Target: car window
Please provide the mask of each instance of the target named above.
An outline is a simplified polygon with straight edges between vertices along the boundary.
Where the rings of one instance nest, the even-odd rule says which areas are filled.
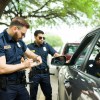
[[[90,43],[82,52],[78,58],[75,64],[75,67],[79,69],[81,68],[81,66],[85,59],[85,54],[86,56],[87,51],[90,47]]]
[[[94,47],[92,52],[89,58],[87,65],[85,69],[85,72],[98,78],[100,78],[100,38],[99,38],[95,46]]]
[[[76,50],[76,49],[79,47],[74,45],[72,46],[67,47],[69,48],[68,51],[69,54],[73,54]]]
[[[65,45],[61,47],[60,52],[60,54],[65,56],[66,58],[66,62],[69,62],[74,53],[78,47],[79,45],[79,43],[73,44],[75,43],[66,43]]]
[[[78,69],[82,69],[81,68],[86,56],[91,48],[93,37],[94,39],[94,35],[91,36],[86,38],[79,48],[83,48],[79,50],[81,51],[77,52],[79,53],[79,55],[75,62],[74,67]],[[75,57],[74,56],[74,58],[75,58]]]
[[[67,54],[73,54],[76,50],[78,47],[78,45],[70,45],[72,46],[67,46],[64,51],[64,55],[65,54],[69,53]]]

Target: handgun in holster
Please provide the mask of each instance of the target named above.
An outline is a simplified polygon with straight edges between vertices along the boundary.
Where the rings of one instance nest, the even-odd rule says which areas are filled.
[[[29,78],[31,78],[35,76],[37,74],[49,74],[50,72],[49,73],[49,68],[48,67],[42,70],[40,70],[34,67],[34,69],[33,67],[29,73]]]
[[[0,89],[6,90],[7,88],[7,78],[5,77],[0,77]]]

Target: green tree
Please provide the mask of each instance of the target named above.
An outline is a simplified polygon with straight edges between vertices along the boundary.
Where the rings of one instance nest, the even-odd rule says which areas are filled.
[[[36,26],[36,27],[40,25],[53,25],[58,24],[63,22],[68,24],[69,25],[76,23],[84,24],[86,25],[88,21],[88,24],[96,24],[100,23],[100,5],[99,0],[11,0],[11,1],[4,11],[0,21],[0,25],[1,24],[9,25],[9,23],[13,17],[18,16],[22,16],[20,17],[26,18],[30,21],[32,25]],[[2,20],[5,19],[7,20]]]
[[[58,47],[63,45],[63,41],[62,40],[59,36],[55,35],[45,35],[47,43],[48,43],[52,46],[54,47]]]

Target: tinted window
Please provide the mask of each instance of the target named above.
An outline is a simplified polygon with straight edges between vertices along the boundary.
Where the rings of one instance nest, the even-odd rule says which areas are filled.
[[[89,46],[90,48],[90,44],[87,45],[87,46],[82,52],[78,58],[75,64],[75,67],[79,69],[81,68],[81,66],[85,59],[86,54],[88,50],[89,48],[90,50]]]
[[[68,48],[68,52],[66,53],[73,54],[75,52],[78,47],[79,46],[72,45],[74,46],[69,46]]]
[[[100,38],[99,38],[95,46],[94,47],[92,52],[90,56],[86,67],[85,72],[94,76],[100,78]]]
[[[65,48],[65,50],[64,54],[69,53],[69,54],[73,54],[75,52],[78,47],[79,46],[73,45],[71,46],[67,46],[69,47]]]
[[[85,58],[89,51],[90,51],[92,43],[92,41],[94,37],[94,35],[93,35],[89,37],[86,37],[81,44],[79,48],[80,48],[80,51],[78,52],[79,54],[78,58],[76,59],[75,66],[73,67],[80,69],[81,69],[83,63],[86,58]],[[77,55],[78,55],[78,54],[77,53]],[[75,57],[74,56],[74,58],[75,58]]]

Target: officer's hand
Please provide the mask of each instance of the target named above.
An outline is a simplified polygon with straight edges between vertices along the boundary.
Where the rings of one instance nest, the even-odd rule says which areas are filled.
[[[26,59],[23,63],[26,69],[27,68],[32,68],[30,67],[38,66],[40,64],[37,62],[33,62],[33,59]]]
[[[37,62],[34,62],[32,63],[31,64],[32,67],[35,67],[41,64]]]
[[[27,68],[31,68],[33,65],[33,59],[25,59],[25,61],[23,63],[26,69]]]
[[[38,65],[42,63],[42,59],[41,56],[37,56],[36,59],[35,63],[36,61]]]

